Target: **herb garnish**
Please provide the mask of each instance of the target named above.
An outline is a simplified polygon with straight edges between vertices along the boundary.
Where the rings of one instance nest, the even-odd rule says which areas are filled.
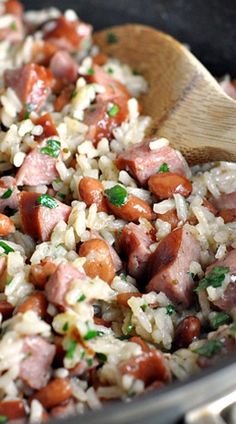
[[[128,196],[127,190],[123,187],[119,185],[116,185],[109,189],[106,189],[104,192],[108,199],[110,203],[114,205],[119,207],[124,205],[126,203]]]
[[[217,340],[210,340],[202,346],[192,351],[202,356],[206,356],[204,357],[210,358],[216,354],[217,353],[221,351],[223,347],[223,343],[221,341]]]
[[[14,189],[9,188],[2,194],[1,199],[6,199],[10,198],[11,194],[12,196],[13,190]]]
[[[120,109],[118,105],[117,104],[113,104],[111,108],[108,110],[108,114],[110,117],[114,117],[119,113]]]
[[[25,106],[25,112],[23,120],[24,118],[24,120],[29,119],[30,115],[31,112],[35,109],[35,105],[32,103],[26,103]]]
[[[174,306],[172,304],[168,304],[166,307],[166,314],[171,316],[175,310]]]
[[[37,202],[38,203],[41,205],[51,209],[56,208],[58,205],[55,199],[53,199],[50,195],[46,194],[42,194],[42,195],[38,197]]]
[[[163,163],[160,167],[158,172],[162,173],[169,172],[169,167],[167,163]]]
[[[113,68],[109,67],[107,70],[107,71],[109,74],[113,74],[114,72]]]
[[[68,348],[66,352],[66,358],[71,359],[73,359],[74,354],[77,346],[77,344],[76,340],[71,340],[69,344]]]
[[[102,336],[104,333],[101,331],[99,331],[91,329],[84,335],[83,339],[84,337],[84,340],[88,340],[87,341],[92,339],[98,336]]]
[[[17,31],[17,25],[15,21],[13,21],[10,25],[10,29],[14,31]]]
[[[0,422],[1,424],[7,422],[8,418],[6,417],[8,416],[0,415]]]
[[[69,323],[67,322],[65,322],[62,328],[62,329],[64,332],[68,331],[69,327]]]
[[[61,143],[57,140],[53,139],[49,139],[48,141],[47,139],[47,145],[46,147],[42,147],[40,150],[41,153],[44,154],[48,155],[52,157],[56,158],[59,156],[61,147]]]
[[[117,43],[119,39],[118,40],[118,36],[115,33],[111,32],[110,31],[107,35],[107,41],[109,44],[113,44]]]
[[[85,300],[86,298],[86,297],[83,293],[77,300],[77,302],[81,302]]]
[[[11,253],[9,252],[14,252],[14,249],[8,245],[8,244],[3,241],[0,241],[0,246],[4,251],[6,254]]]
[[[217,329],[221,325],[229,323],[231,321],[231,317],[227,314],[224,312],[219,312],[215,314],[210,320],[211,325],[213,329]]]
[[[89,358],[85,361],[87,361],[87,364],[90,368],[93,364],[93,358]]]
[[[145,312],[147,309],[148,305],[147,304],[143,304],[142,306],[141,304],[141,309]]]
[[[213,288],[221,287],[226,275],[230,270],[228,267],[219,266],[213,268],[210,273],[201,280],[198,286],[194,291],[199,292],[209,287],[210,286],[215,287]]]
[[[105,354],[97,352],[96,355],[99,360],[103,363],[105,363],[107,360],[107,356]]]
[[[87,75],[94,75],[95,72],[93,68],[89,68],[87,71]]]

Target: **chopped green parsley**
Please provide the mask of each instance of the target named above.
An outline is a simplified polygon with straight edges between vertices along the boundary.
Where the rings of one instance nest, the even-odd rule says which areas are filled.
[[[14,252],[14,249],[8,245],[8,244],[1,240],[0,242],[0,246],[4,251],[6,254],[11,253],[9,252]]]
[[[118,105],[117,104],[113,104],[111,108],[108,110],[108,114],[110,117],[114,117],[119,113],[120,109]]]
[[[66,355],[65,355],[67,359],[73,359],[74,355],[77,345],[77,341],[75,340],[71,340],[68,347],[66,351]]]
[[[42,195],[38,197],[37,202],[37,203],[50,209],[56,208],[58,205],[55,199],[53,199],[50,195],[46,194],[42,194]]]
[[[108,199],[110,203],[114,205],[119,207],[123,206],[126,202],[128,198],[128,194],[126,189],[123,187],[119,185],[116,185],[109,189],[106,189],[105,192],[104,192]]]
[[[218,312],[210,319],[210,323],[213,329],[217,329],[220,326],[224,324],[228,324],[231,320],[231,317],[227,314],[224,312]]]
[[[210,286],[215,287],[213,288],[221,287],[226,275],[230,270],[228,267],[219,266],[213,268],[210,273],[201,280],[198,286],[195,290],[197,292],[204,290]]]
[[[193,351],[201,356],[204,356],[208,358],[210,358],[221,351],[223,347],[223,343],[221,341],[217,340],[210,340],[202,346]]]
[[[87,298],[86,297],[83,293],[77,300],[78,303],[83,301]]]
[[[99,360],[103,363],[105,363],[107,360],[107,356],[105,354],[97,352],[96,355]]]
[[[175,309],[173,305],[172,304],[168,304],[166,307],[166,314],[168,315],[172,315],[175,311]]]
[[[69,327],[69,323],[67,322],[65,322],[62,328],[63,331],[66,332],[68,331]]]
[[[159,170],[160,173],[164,173],[169,172],[169,167],[167,163],[163,163],[160,167]]]
[[[40,150],[41,153],[56,158],[58,157],[60,153],[61,145],[60,141],[53,139],[49,139],[46,144],[48,145],[46,147],[42,147]]]
[[[95,72],[93,68],[89,68],[87,71],[87,75],[92,75],[90,76],[94,75]]]
[[[114,44],[118,42],[118,40],[119,40],[117,35],[113,32],[109,32],[107,35],[107,43],[112,44]]]
[[[13,190],[12,188],[9,188],[2,194],[1,199],[6,199],[10,198],[11,194],[12,196]]]

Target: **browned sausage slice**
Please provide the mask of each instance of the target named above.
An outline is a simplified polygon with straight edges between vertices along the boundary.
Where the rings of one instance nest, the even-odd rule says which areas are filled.
[[[10,400],[6,401],[1,401],[0,404],[0,416],[7,417],[8,420],[18,420],[22,419],[26,417],[26,413],[24,404],[23,400]]]
[[[56,350],[55,346],[49,343],[40,336],[28,336],[24,339],[23,350],[26,356],[21,363],[19,376],[32,388],[37,389],[44,387],[47,383],[50,377],[50,367],[52,362],[55,355]]]
[[[26,156],[23,163],[19,169],[16,175],[16,181],[17,185],[24,185],[35,186],[43,184],[50,184],[58,177],[58,173],[56,169],[56,158],[50,156],[45,154],[41,153],[39,149],[35,148]]]
[[[0,300],[0,312],[2,315],[4,320],[10,318],[14,309],[14,306],[10,304],[10,303],[5,300]]]
[[[155,150],[151,150],[149,146],[152,139],[148,139],[143,142],[132,147],[125,151],[120,154],[115,162],[119,170],[124,169],[130,173],[142,186],[146,184],[149,177],[157,173],[163,163],[167,163],[169,170],[176,173],[181,175],[185,175],[186,165],[184,161],[181,157],[177,152],[177,151],[168,146],[165,146]]]
[[[39,200],[40,194],[32,192],[26,192],[22,191],[20,195],[20,213],[23,229],[25,233],[29,235],[36,240],[44,241],[48,240],[53,229],[58,222],[63,220],[67,222],[72,208],[62,203],[57,200],[53,199],[55,203],[55,207],[51,208],[39,204]]]
[[[194,286],[191,276],[189,274],[189,269],[191,261],[199,261],[200,257],[200,247],[199,243],[185,226],[173,231],[162,240],[155,251],[150,257],[149,261],[150,273],[151,278],[146,288],[148,292],[153,291],[160,292],[160,291],[164,292],[171,301],[177,305],[184,307],[189,307],[191,303]]]
[[[144,232],[140,226],[133,223],[130,223],[123,228],[119,241],[121,251],[125,254],[128,259],[127,268],[130,275],[136,278],[140,278],[144,275],[149,257],[151,253],[149,248],[152,243],[151,237]]]

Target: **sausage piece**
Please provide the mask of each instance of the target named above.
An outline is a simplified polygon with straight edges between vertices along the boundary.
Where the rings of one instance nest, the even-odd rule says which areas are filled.
[[[32,399],[36,399],[42,404],[45,409],[50,409],[58,405],[67,400],[72,396],[72,392],[70,387],[69,380],[66,379],[56,378],[54,380],[50,381],[47,385],[33,395]]]
[[[17,185],[24,185],[35,186],[43,184],[49,185],[58,177],[58,173],[56,167],[56,158],[52,157],[49,155],[41,153],[39,148],[35,148],[27,154],[25,158],[23,163],[19,169],[16,175],[16,181]]]
[[[59,135],[58,134],[57,129],[56,130],[55,124],[50,113],[46,113],[41,116],[33,121],[35,125],[41,125],[43,128],[43,133],[39,136],[35,136],[35,139],[38,141],[45,140],[43,139],[47,138]]]
[[[29,235],[36,240],[45,241],[49,239],[52,231],[56,224],[60,221],[67,221],[69,217],[72,208],[54,199],[56,203],[56,206],[52,208],[40,205],[38,201],[40,194],[32,192],[26,192],[22,191],[20,195],[20,215],[24,232]]]
[[[89,177],[85,177],[80,180],[79,185],[79,192],[81,199],[85,202],[87,206],[91,206],[94,202],[97,206],[98,213],[99,212],[107,212],[107,208],[105,200],[103,194],[104,191],[102,183],[98,180],[94,178]]]
[[[73,83],[77,80],[78,76],[78,64],[74,58],[66,51],[60,51],[56,52],[53,56],[50,62],[50,68],[55,78],[60,79],[66,84],[69,83]]]
[[[168,199],[174,195],[172,194],[178,193],[185,197],[189,196],[192,190],[192,185],[188,179],[184,176],[169,172],[164,172],[166,173],[161,173],[151,176],[148,181],[148,186],[150,191],[160,200]]]
[[[169,146],[160,147],[159,149],[151,150],[149,146],[153,139],[146,139],[143,143],[137,144],[123,152],[119,155],[115,162],[116,165],[119,170],[124,169],[130,173],[140,184],[142,186],[146,185],[149,178],[150,177],[158,172],[160,168],[163,163],[167,163],[168,167],[170,171],[182,175],[186,175],[186,164],[184,160],[181,155],[177,151],[173,149]]]
[[[6,236],[14,232],[15,231],[15,227],[13,222],[10,218],[5,215],[1,213],[0,214],[0,236]]]
[[[153,217],[153,213],[151,208],[147,202],[135,196],[131,195],[130,194],[127,201],[124,205],[120,206],[113,205],[108,199],[106,199],[109,210],[117,217],[123,219],[127,221],[136,222],[138,222],[139,218],[145,218],[150,221]]]
[[[105,281],[109,283],[112,281],[115,276],[115,269],[110,252],[106,242],[100,239],[92,239],[84,242],[80,247],[79,252],[79,256],[86,257],[86,261],[84,265],[84,269],[86,273],[89,277],[94,278],[98,276]]]
[[[148,261],[151,252],[149,248],[152,243],[151,237],[144,232],[141,227],[133,223],[130,223],[123,228],[121,235],[119,239],[119,245],[121,250],[125,255],[128,259],[127,263],[128,273],[132,276],[138,279],[141,278],[145,274]]]
[[[185,226],[173,231],[169,234],[160,242],[155,251],[149,258],[150,279],[146,287],[146,291],[164,292],[171,301],[177,306],[185,308],[191,305],[194,286],[193,280],[189,274],[189,269],[191,261],[199,261],[200,257],[200,247],[199,243]]]
[[[2,314],[4,320],[10,318],[13,312],[14,308],[14,306],[10,304],[10,303],[3,299],[2,301],[0,298],[0,314]]]

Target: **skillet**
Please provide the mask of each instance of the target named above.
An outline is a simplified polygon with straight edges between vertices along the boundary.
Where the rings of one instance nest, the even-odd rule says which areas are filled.
[[[75,9],[80,17],[94,26],[95,30],[123,23],[137,22],[153,26],[170,34],[180,41],[190,45],[193,52],[215,76],[221,76],[228,73],[236,78],[236,0],[144,0],[121,0],[117,1],[97,0],[43,0],[39,2],[32,0],[23,0],[26,9],[39,9],[46,7],[56,6],[62,10],[70,8]],[[82,416],[67,419],[65,423],[72,424],[133,424],[167,424],[184,422],[188,424],[214,423],[212,416],[207,416],[206,407],[201,415],[185,415],[190,411],[206,405],[225,395],[232,394],[223,400],[223,404],[220,408],[226,415],[226,421],[221,422],[234,423],[227,418],[227,405],[231,403],[231,397],[236,400],[236,396],[233,392],[236,388],[236,370],[235,357],[232,356],[219,363],[216,367],[207,370],[191,378],[186,382],[177,382],[160,391],[146,394],[129,403],[114,402],[109,404],[101,411],[88,413]],[[62,420],[53,420],[55,424],[60,423]],[[217,411],[218,403],[212,407]]]

